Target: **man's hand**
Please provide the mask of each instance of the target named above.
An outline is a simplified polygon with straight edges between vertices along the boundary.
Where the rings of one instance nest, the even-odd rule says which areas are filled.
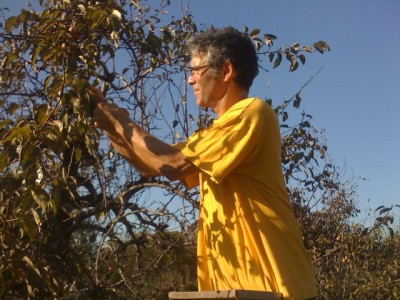
[[[94,110],[96,109],[99,103],[105,103],[105,100],[103,94],[101,90],[96,88],[92,86],[89,86],[88,91],[89,99],[90,115],[93,115]]]
[[[92,116],[95,126],[106,131],[109,134],[114,134],[119,130],[123,130],[124,126],[126,126],[131,122],[128,112],[114,104],[106,102],[101,91],[101,90],[91,87],[88,90],[91,104],[93,111]]]

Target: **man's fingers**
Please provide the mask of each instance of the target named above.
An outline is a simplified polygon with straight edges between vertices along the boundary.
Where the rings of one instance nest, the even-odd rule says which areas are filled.
[[[91,101],[95,103],[96,104],[100,103],[105,101],[104,97],[101,91],[100,90],[93,87],[89,87],[88,89],[88,93]]]
[[[105,100],[103,95],[101,91],[98,89],[91,86],[89,86],[87,91],[89,96],[89,114],[92,115],[93,115],[94,111],[98,106],[101,103],[105,103]]]

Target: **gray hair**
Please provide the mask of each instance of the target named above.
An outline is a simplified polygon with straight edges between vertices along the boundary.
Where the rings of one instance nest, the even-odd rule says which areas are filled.
[[[212,28],[194,35],[189,41],[187,45],[191,54],[205,55],[208,59],[209,65],[214,68],[219,68],[226,62],[231,62],[237,74],[235,80],[240,87],[248,91],[258,73],[258,59],[254,44],[247,34],[243,33],[232,27],[226,27],[219,29]]]

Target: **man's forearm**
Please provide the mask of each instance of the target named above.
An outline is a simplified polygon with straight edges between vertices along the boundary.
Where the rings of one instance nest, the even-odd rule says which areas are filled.
[[[117,152],[132,165],[144,176],[148,177],[160,175],[159,172],[156,172],[143,163],[141,161],[137,156],[131,147],[130,143],[124,139],[117,136],[106,131],[105,132],[112,145]]]
[[[114,104],[105,102],[101,94],[98,90],[92,89],[88,90],[96,102],[96,108],[93,113],[93,120],[96,127],[103,129],[114,146],[116,150],[140,172],[147,176],[163,175],[172,180],[181,179],[187,176],[198,172],[197,168],[177,149],[167,144],[151,135],[140,127],[130,119],[127,111]]]
[[[128,123],[121,124],[117,127],[115,132],[106,132],[106,133],[116,150],[136,168],[140,172],[145,176],[152,176],[163,175],[172,180],[181,179],[189,175],[197,172],[197,169],[180,151],[149,134],[132,121]]]

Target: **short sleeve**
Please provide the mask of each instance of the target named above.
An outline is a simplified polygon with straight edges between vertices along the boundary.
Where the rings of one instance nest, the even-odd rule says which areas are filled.
[[[189,189],[193,188],[199,185],[199,173],[194,173],[196,174],[192,174],[186,177],[181,179],[181,182]],[[177,149],[181,150],[185,148],[187,144],[187,142],[180,142],[182,143],[173,144],[172,146]]]
[[[256,154],[259,146],[259,135],[253,125],[257,123],[244,117],[242,113],[239,115],[235,115],[215,124],[210,127],[191,136],[188,140],[185,146],[181,150],[186,157],[201,170],[209,175],[213,181],[217,183],[221,182],[224,178],[238,166]]]

